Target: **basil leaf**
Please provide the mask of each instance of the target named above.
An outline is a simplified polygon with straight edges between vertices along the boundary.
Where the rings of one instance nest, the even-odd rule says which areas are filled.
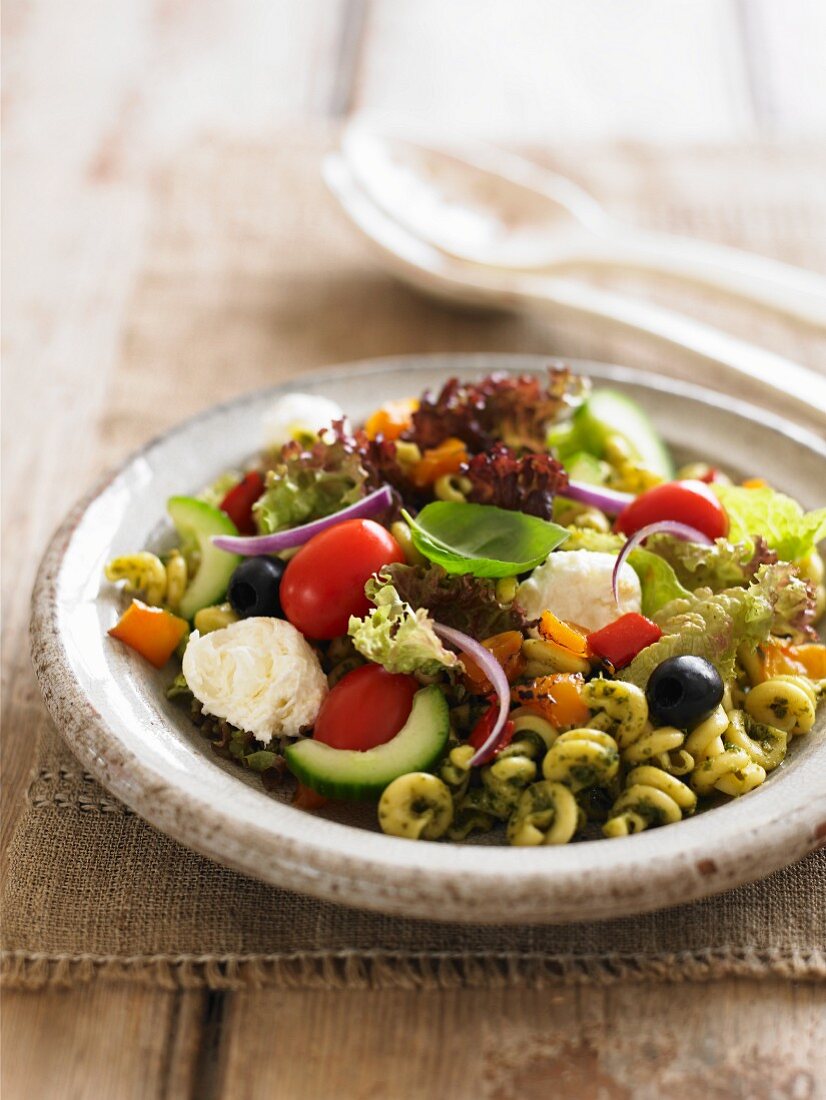
[[[569,533],[565,528],[530,515],[481,504],[438,501],[427,505],[414,520],[407,512],[402,513],[411,528],[413,544],[420,553],[452,574],[469,574],[480,577],[505,577],[527,572],[546,560],[549,554],[567,538]]]

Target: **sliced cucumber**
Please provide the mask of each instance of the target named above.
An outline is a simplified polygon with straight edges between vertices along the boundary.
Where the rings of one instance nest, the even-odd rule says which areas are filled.
[[[241,556],[217,549],[210,540],[213,535],[238,535],[237,528],[230,518],[217,507],[196,498],[178,496],[168,499],[167,510],[182,541],[196,544],[199,550],[200,562],[194,578],[187,588],[181,600],[178,611],[181,616],[190,619],[202,608],[221,602],[227,590],[232,573],[241,560]]]
[[[320,794],[334,798],[367,800],[378,799],[390,782],[402,775],[415,771],[426,771],[438,761],[447,743],[449,732],[449,715],[445,697],[437,684],[418,690],[414,698],[411,712],[405,725],[389,742],[364,751],[338,749],[308,738],[287,746],[285,753],[288,766],[297,779]]]
[[[643,467],[669,480],[674,478],[674,467],[668,451],[647,414],[635,401],[616,391],[607,389],[595,391],[577,410],[573,419],[573,433],[582,449],[598,457],[602,457],[606,438],[613,433],[621,435]]]
[[[571,480],[596,485],[604,484],[605,478],[602,464],[598,458],[584,451],[578,451],[569,458],[565,459],[563,464],[568,475]]]

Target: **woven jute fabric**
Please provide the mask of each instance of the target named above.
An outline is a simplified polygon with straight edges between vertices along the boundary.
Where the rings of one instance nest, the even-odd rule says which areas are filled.
[[[3,971],[7,984],[32,988],[105,978],[174,986],[225,988],[262,985],[443,987],[646,979],[706,980],[729,975],[826,978],[826,851],[755,884],[688,906],[622,920],[565,926],[492,927],[413,921],[338,907],[280,890],[215,865],[153,830],[83,772],[53,727],[39,717],[40,740],[36,766],[12,844],[2,893]],[[486,349],[575,354],[635,363],[698,377],[688,364],[660,363],[642,343],[619,338],[611,343],[575,326],[453,312],[418,298],[370,268],[364,250],[346,230],[323,194],[317,171],[320,144],[305,140],[192,149],[159,180],[151,246],[129,307],[126,334],[100,434],[101,464],[118,460],[143,439],[201,406],[324,363],[394,352]],[[735,154],[710,150],[665,156],[626,151],[554,158],[556,163],[622,212],[654,227],[688,231],[826,268],[822,236],[826,197],[813,186],[824,160],[808,151]],[[767,318],[751,318],[744,333],[811,361],[813,347]],[[20,697],[37,707],[29,671],[15,670]],[[722,320],[719,306],[698,295],[690,303],[710,320]]]
[[[582,925],[502,927],[460,925],[407,920],[349,909],[276,889],[220,867],[188,851],[150,827],[98,786],[53,734],[45,740],[27,811],[14,842],[4,898],[7,982],[28,986],[76,981],[99,976],[136,978],[153,982],[230,988],[248,984],[394,985],[439,987],[459,984],[613,981],[632,978],[705,979],[726,975],[826,978],[826,850],[764,881],[700,903],[627,919]]]

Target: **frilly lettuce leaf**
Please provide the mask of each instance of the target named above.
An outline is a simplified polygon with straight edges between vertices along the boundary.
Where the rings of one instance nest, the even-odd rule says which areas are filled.
[[[434,631],[433,622],[425,609],[415,609],[401,599],[393,584],[372,577],[365,587],[365,592],[376,606],[365,618],[350,617],[348,632],[356,649],[369,660],[379,664],[392,673],[419,673],[429,676],[458,667],[459,661],[456,654],[446,649]]]
[[[647,548],[668,562],[672,567],[679,582],[691,590],[701,587],[707,587],[717,591],[747,583],[750,578],[748,567],[754,556],[754,547],[748,543],[735,544],[726,539],[719,538],[711,546],[681,540],[669,535],[654,535],[647,543]]]
[[[754,580],[770,601],[773,609],[772,634],[783,636],[790,636],[799,641],[804,641],[813,634],[811,624],[815,617],[815,596],[811,585],[799,576],[794,565],[784,562],[761,566]]]
[[[711,487],[727,512],[730,521],[729,540],[733,543],[752,544],[754,536],[762,536],[770,549],[775,550],[781,559],[787,561],[798,561],[808,556],[817,544],[826,537],[826,507],[806,513],[795,500],[768,487],[746,488],[713,483]]]
[[[813,609],[812,593],[808,585],[797,576],[793,566],[787,563],[762,564],[749,587],[733,588],[715,594],[709,589],[700,589],[684,598],[673,600],[653,616],[664,633],[659,640],[641,651],[618,676],[644,689],[652,672],[663,661],[673,656],[690,655],[703,657],[716,666],[725,681],[733,676],[737,649],[742,643],[752,649],[773,634],[797,634],[805,628]]]
[[[393,562],[382,569],[380,579],[393,585],[400,597],[414,609],[425,608],[439,623],[461,631],[480,641],[502,632],[523,629],[527,624],[527,619],[516,603],[502,604],[497,599],[496,581],[467,575],[449,574],[438,565],[414,566]]]
[[[336,513],[343,508],[358,501],[364,494],[368,475],[351,441],[342,436],[329,442],[320,439],[307,449],[295,441],[284,446],[273,468],[267,472],[265,492],[252,509],[261,534],[273,533]]]
[[[772,623],[772,605],[758,586],[713,594],[710,589],[701,589],[687,598],[675,600],[665,606],[655,617],[664,635],[656,642],[642,650],[618,676],[644,689],[651,674],[658,665],[670,657],[688,655],[703,657],[716,666],[725,681],[733,676],[736,651],[742,641],[753,647],[768,638]]]

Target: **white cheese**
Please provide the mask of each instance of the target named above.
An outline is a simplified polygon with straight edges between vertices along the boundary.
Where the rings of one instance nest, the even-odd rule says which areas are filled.
[[[612,574],[616,558],[613,554],[583,550],[552,552],[544,563],[535,569],[529,578],[522,582],[517,591],[516,600],[530,619],[538,618],[544,610],[549,610],[560,619],[578,624],[590,631],[597,630],[618,618],[621,613],[641,610],[641,590],[637,575],[626,562],[620,571],[619,580],[620,610],[616,605],[612,592]]]
[[[320,431],[331,426],[334,420],[343,418],[343,412],[336,402],[322,396],[299,393],[290,393],[280,398],[263,416],[264,445],[268,448],[277,448],[294,439],[307,435],[315,437]]]
[[[257,740],[267,743],[276,735],[296,736],[302,728],[313,724],[327,691],[327,681],[316,654],[298,630],[286,621],[268,617],[251,617],[202,636],[193,631],[184,654],[182,668],[189,688],[201,703],[205,713],[224,719],[233,725],[254,735]]]

